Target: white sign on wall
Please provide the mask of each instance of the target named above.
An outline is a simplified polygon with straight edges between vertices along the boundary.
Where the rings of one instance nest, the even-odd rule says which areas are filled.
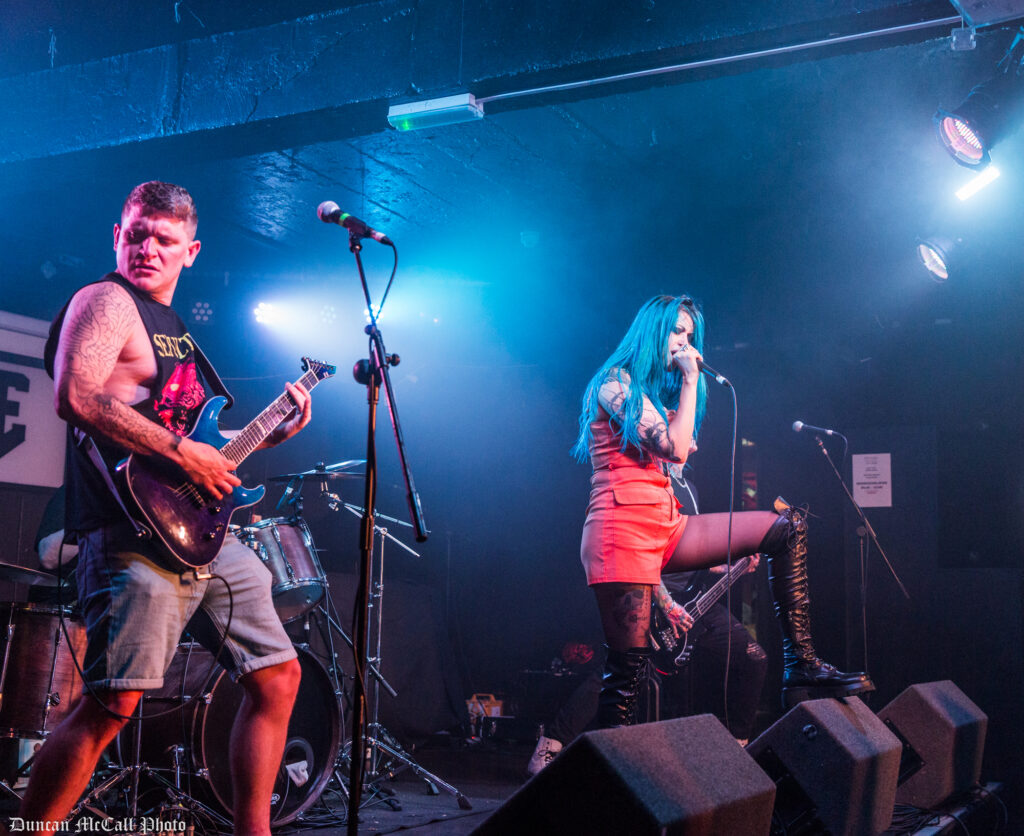
[[[45,372],[42,358],[49,322],[0,311],[0,483],[46,487],[57,487],[63,483],[65,447],[65,424],[57,417],[54,406],[53,382]]]
[[[877,454],[856,454],[852,456],[853,490],[854,499],[862,507],[892,507],[891,453],[879,453]]]

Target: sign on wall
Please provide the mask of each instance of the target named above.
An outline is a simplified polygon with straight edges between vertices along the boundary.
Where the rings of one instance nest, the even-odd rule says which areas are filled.
[[[879,453],[877,454],[856,454],[852,456],[853,488],[853,497],[861,507],[892,507],[892,478],[890,453]]]
[[[57,416],[54,408],[53,383],[44,370],[43,353],[49,322],[0,311],[0,482],[26,486],[57,487],[63,483],[65,444],[65,425]]]

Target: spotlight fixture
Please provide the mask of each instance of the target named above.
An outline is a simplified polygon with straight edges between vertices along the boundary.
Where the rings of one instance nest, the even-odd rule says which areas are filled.
[[[191,307],[191,318],[193,322],[207,324],[211,322],[213,318],[213,309],[210,303],[203,301],[198,301]]]
[[[454,124],[482,119],[484,115],[483,107],[472,94],[464,93],[446,97],[389,106],[388,122],[399,131],[405,131]]]
[[[950,112],[940,108],[936,113],[934,119],[940,140],[956,162],[967,167],[978,168],[989,165],[991,148],[1006,134],[1011,118],[1019,111],[1024,93],[1024,56],[1017,56],[1018,46],[1024,42],[1024,27],[1021,26],[1006,53],[997,65],[996,73],[988,80],[974,87],[962,103]]]
[[[321,309],[321,319],[324,324],[329,325],[333,325],[337,319],[337,312],[334,305],[326,304]]]
[[[951,263],[955,268],[955,256],[958,246],[962,243],[960,239],[955,240],[936,236],[918,240],[917,247],[917,255],[935,282],[943,283],[949,279]]]
[[[272,304],[265,302],[259,302],[253,312],[258,323],[269,325],[274,324],[278,318],[276,309]]]

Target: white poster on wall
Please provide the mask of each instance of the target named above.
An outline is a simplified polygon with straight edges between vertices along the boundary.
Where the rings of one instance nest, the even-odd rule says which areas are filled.
[[[57,488],[63,481],[65,446],[65,425],[57,416],[54,408],[53,383],[44,370],[43,353],[49,322],[0,311],[0,483]]]
[[[856,454],[852,456],[853,490],[854,499],[862,507],[892,507],[891,453],[879,453],[877,454]]]

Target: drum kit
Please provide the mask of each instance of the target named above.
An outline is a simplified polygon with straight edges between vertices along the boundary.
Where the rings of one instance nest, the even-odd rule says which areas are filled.
[[[276,510],[289,506],[291,515],[264,519],[233,529],[238,539],[252,549],[272,574],[272,602],[283,624],[301,623],[304,640],[295,644],[302,675],[272,800],[271,820],[274,827],[296,821],[331,789],[346,810],[335,821],[348,814],[347,776],[353,753],[345,740],[346,678],[336,651],[338,637],[355,653],[362,652],[375,689],[363,754],[367,779],[373,782],[409,768],[437,795],[439,787],[452,794],[463,809],[471,807],[462,792],[419,766],[378,721],[380,688],[395,697],[396,693],[380,673],[384,541],[389,541],[416,555],[413,550],[378,525],[374,592],[377,616],[374,646],[357,650],[341,626],[310,530],[302,514],[302,487],[306,480],[319,481],[320,494],[331,510],[362,515],[362,509],[345,502],[327,487],[333,480],[362,478],[354,469],[365,462],[353,460],[273,477],[269,481],[288,484]],[[109,820],[114,806],[130,818],[158,812],[164,819],[201,820],[220,828],[231,826],[232,792],[228,760],[229,736],[244,691],[214,659],[212,654],[185,635],[177,648],[161,688],[146,692],[134,716],[105,755],[86,796],[72,809],[72,817],[86,811]],[[43,741],[82,697],[81,665],[86,651],[85,627],[72,606],[29,603],[0,603],[0,620],[7,623],[0,641],[0,738]],[[0,580],[40,587],[58,587],[57,576],[0,562]],[[0,789],[17,797],[16,784],[32,766],[30,757],[0,778]],[[160,790],[155,811],[144,800],[152,790]],[[365,803],[391,794],[380,787]],[[376,519],[406,526],[405,522],[378,514]],[[314,648],[309,637],[319,637]]]

